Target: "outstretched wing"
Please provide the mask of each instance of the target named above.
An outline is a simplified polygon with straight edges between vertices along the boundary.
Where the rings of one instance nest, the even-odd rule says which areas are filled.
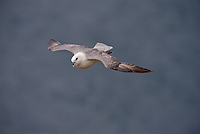
[[[96,43],[97,44],[93,47],[96,49],[100,51],[104,51],[105,52],[114,48],[111,46],[105,45],[107,44],[99,43],[100,42]]]
[[[124,62],[120,63],[118,67],[113,70],[115,70],[123,72],[129,72],[140,73],[144,73],[150,72],[154,71],[146,68],[145,68],[137,66],[133,64],[127,63],[122,63]]]
[[[73,53],[74,54],[78,53],[79,52],[85,50],[83,49],[87,49],[87,47],[86,46],[71,44],[65,44],[61,45],[60,42],[57,41],[53,39],[50,39],[48,45],[48,49],[52,51],[54,51],[67,50]]]
[[[96,50],[94,52],[94,50],[92,51],[88,54],[87,59],[94,59],[99,60],[103,63],[105,67],[111,69],[123,72],[127,72],[142,73],[152,72],[154,70],[152,70],[145,68],[140,67],[133,64],[126,63],[120,62],[118,62],[116,58],[104,52]]]

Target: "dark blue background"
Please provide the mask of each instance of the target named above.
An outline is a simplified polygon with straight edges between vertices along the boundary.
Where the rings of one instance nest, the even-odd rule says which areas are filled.
[[[168,0],[164,1],[156,0],[84,0],[36,0],[32,1],[22,0],[0,0],[0,7],[0,87],[0,133],[3,134],[200,134],[200,128],[200,27],[200,2],[197,0]],[[71,60],[72,54],[66,51],[52,52],[47,49],[48,42],[51,37],[63,43],[73,43],[93,47],[98,41],[114,47],[112,55],[120,61],[136,64],[154,70],[154,72],[145,74],[132,74],[119,72],[105,68],[101,62],[97,63],[92,67],[84,70],[76,68],[73,70]]]

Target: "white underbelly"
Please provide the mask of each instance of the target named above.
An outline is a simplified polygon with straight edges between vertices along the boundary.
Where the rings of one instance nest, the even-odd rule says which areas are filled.
[[[99,61],[100,60],[87,60],[83,62],[77,66],[78,68],[85,69],[90,67]]]

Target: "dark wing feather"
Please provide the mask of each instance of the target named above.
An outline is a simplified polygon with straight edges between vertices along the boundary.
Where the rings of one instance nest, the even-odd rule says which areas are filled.
[[[52,51],[54,51],[67,50],[73,53],[74,54],[78,53],[79,51],[83,51],[81,50],[88,48],[86,46],[71,44],[65,44],[61,45],[60,42],[57,41],[53,39],[50,39],[48,45],[48,49]]]
[[[118,67],[114,69],[118,70],[116,71],[127,72],[142,73],[152,72],[154,70],[152,70],[145,68],[137,66],[133,64],[125,63],[120,63]]]
[[[127,72],[142,73],[152,72],[154,70],[152,70],[145,68],[140,67],[133,64],[125,63],[118,62],[116,58],[110,55],[105,52],[100,51],[92,49],[94,50],[90,52],[89,53],[87,59],[94,59],[99,60],[103,63],[105,67],[111,69],[123,72]]]

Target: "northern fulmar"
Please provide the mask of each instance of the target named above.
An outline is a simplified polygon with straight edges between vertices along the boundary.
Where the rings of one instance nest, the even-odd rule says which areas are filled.
[[[108,50],[110,50],[114,47],[110,46],[108,46],[102,43],[98,43],[93,47],[95,48],[89,48],[85,46],[81,45],[71,44],[64,44],[62,45],[57,41],[53,39],[50,39],[48,45],[48,49],[54,52],[54,51],[67,50],[73,53],[74,55],[71,59],[72,64],[73,62],[73,67],[75,67],[75,66],[82,69],[85,69],[90,67],[99,61],[101,61],[104,65],[107,68],[115,70],[122,72],[144,73],[145,73],[154,71],[149,69],[137,66],[133,64],[121,62],[117,61],[117,59],[109,54],[112,53]]]

